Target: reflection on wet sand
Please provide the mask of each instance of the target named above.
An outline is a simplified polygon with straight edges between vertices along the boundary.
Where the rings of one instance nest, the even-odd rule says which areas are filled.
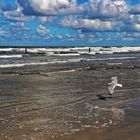
[[[112,113],[112,118],[115,119],[120,120],[124,118],[124,110],[122,109],[111,107],[110,110],[111,115]]]
[[[123,120],[124,114],[123,109],[115,107],[108,107],[108,105],[103,105],[104,101],[98,99],[95,92],[94,96],[93,90],[85,86],[85,87],[82,86],[80,81],[75,80],[75,76],[77,75],[77,72],[71,72],[66,74],[59,74],[51,75],[47,77],[40,75],[26,75],[11,77],[13,78],[7,76],[2,78],[3,85],[7,85],[10,83],[10,86],[4,87],[6,86],[1,87],[1,100],[0,107],[1,111],[0,118],[1,125],[0,128],[1,132],[0,137],[2,139],[11,139],[15,140],[26,139],[32,139],[37,140],[46,136],[48,137],[55,138],[60,137],[66,135],[74,134],[82,130],[89,128],[97,129],[110,126],[118,123]],[[2,96],[4,90],[9,96]],[[111,98],[106,98],[107,102],[111,103]],[[80,72],[81,77],[87,73],[85,72]],[[89,77],[85,77],[85,81],[90,79]],[[8,97],[4,99],[3,97]]]

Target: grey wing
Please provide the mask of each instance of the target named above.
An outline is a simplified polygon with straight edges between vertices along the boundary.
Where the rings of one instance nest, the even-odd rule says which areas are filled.
[[[113,94],[114,90],[116,86],[115,84],[112,84],[108,86],[109,93],[112,94]]]
[[[115,85],[117,84],[117,77],[111,77],[111,83]]]

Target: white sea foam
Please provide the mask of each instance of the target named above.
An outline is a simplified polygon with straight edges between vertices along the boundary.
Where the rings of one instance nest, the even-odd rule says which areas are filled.
[[[122,63],[107,63],[107,65],[122,65]]]
[[[75,72],[77,70],[73,69],[71,70],[67,70],[63,71],[65,70],[53,72],[44,73],[40,73],[41,75],[45,75],[58,73],[66,73]]]
[[[45,62],[37,62],[25,63],[21,63],[7,64],[2,64],[1,63],[0,68],[4,68],[17,67],[31,66],[38,65],[45,65],[49,64],[66,63],[70,62],[75,63],[73,62],[77,63],[75,62],[80,62],[81,60],[86,61],[95,61],[110,60],[118,60],[129,59],[133,59],[136,57],[113,57],[111,58],[98,58],[84,59],[80,58],[74,59],[69,59],[61,61],[57,61]],[[5,58],[21,57],[22,57],[22,55],[18,55],[16,56],[5,56]],[[0,57],[1,59],[1,55]]]
[[[12,48],[0,48],[0,52],[2,51],[9,52],[7,51],[12,51],[14,49]]]
[[[25,63],[11,64],[4,64],[0,65],[0,68],[10,68],[14,67],[12,68],[16,67],[20,67],[29,66],[41,65],[54,64],[60,63],[58,64],[62,63],[63,65],[63,63],[72,62],[78,62],[81,60],[79,59],[70,59],[72,60],[65,61],[61,61],[47,62],[39,62],[29,63]]]
[[[110,60],[119,60],[132,59],[137,58],[135,57],[113,57],[109,58],[97,58],[85,59],[85,61],[97,61]],[[119,64],[120,64],[120,63],[119,62]]]
[[[97,54],[110,54],[124,52],[133,52],[140,51],[140,47],[109,47],[111,48],[107,47],[108,48],[100,47],[90,47],[90,53],[89,52],[89,47],[73,47],[69,48],[46,48],[46,50],[44,51],[51,52],[74,52],[79,54],[94,54],[92,55]]]
[[[0,55],[0,58],[21,58],[23,56],[21,55]]]
[[[140,51],[140,47],[127,47],[123,46],[125,47],[90,47],[90,53],[89,52],[89,47],[75,47],[59,48],[27,48],[27,51],[30,53],[39,53],[54,54],[56,52],[62,52],[62,54],[66,54],[64,53],[67,52],[66,56],[67,55],[71,53],[77,54],[98,54],[96,53],[103,54],[109,54],[123,52],[129,52]],[[25,48],[0,48],[0,53],[1,51],[14,52],[25,52]]]
[[[76,53],[72,53],[64,54],[66,53],[62,54],[53,54],[55,53],[51,54],[51,55],[60,56],[79,56],[81,54]]]
[[[99,48],[97,46],[97,49],[95,48],[98,52],[99,51],[100,54],[106,54],[111,53],[109,54],[113,53],[111,54],[115,53],[119,53],[122,52],[120,53],[125,52],[133,52],[140,51],[140,47],[115,47],[105,48],[101,48],[103,47]]]

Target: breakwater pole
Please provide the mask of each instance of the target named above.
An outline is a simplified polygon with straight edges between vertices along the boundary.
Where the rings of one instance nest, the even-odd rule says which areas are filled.
[[[29,53],[28,52],[26,47],[25,50],[25,54]]]

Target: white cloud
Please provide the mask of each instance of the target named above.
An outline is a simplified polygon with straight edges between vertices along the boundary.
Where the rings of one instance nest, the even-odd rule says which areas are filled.
[[[116,24],[115,22],[109,21],[101,21],[98,19],[94,20],[88,19],[83,19],[81,22],[81,24],[85,25],[83,27],[87,29],[98,31],[111,31],[113,28],[114,30],[114,28]]]
[[[43,16],[45,17],[39,17],[41,24],[45,24],[47,21],[47,17]]]
[[[134,30],[139,31],[140,31],[140,24],[135,23],[133,26],[134,28]]]
[[[140,30],[140,19],[139,15],[133,15],[129,14],[130,5],[124,0],[89,0],[89,5],[88,14],[87,13],[86,16],[80,17],[76,16],[66,16],[60,23],[62,26],[69,27],[87,32],[96,32],[105,31],[112,32],[110,31],[119,32],[125,32],[123,31],[132,32],[139,32]],[[89,16],[87,16],[87,15],[89,14]]]
[[[110,0],[89,0],[89,12],[90,12],[89,14],[94,17],[97,18],[95,17],[102,18],[110,18],[117,17],[119,14],[119,10],[116,4]]]
[[[42,34],[40,35],[45,35],[49,33],[49,29],[46,29],[46,27],[42,25],[39,25],[37,29],[36,28],[37,33]]]
[[[26,27],[24,23],[25,22],[20,22],[22,21],[18,22],[11,22],[10,27],[11,25],[11,29],[15,30],[24,31],[29,31],[31,29],[27,27]]]
[[[32,19],[34,18],[23,16],[19,16],[13,15],[15,14],[10,12],[9,14],[9,12],[5,12],[4,15],[6,19],[13,21],[22,22],[27,21]]]
[[[77,29],[81,29],[83,31],[115,31],[113,30],[118,31],[121,24],[121,22],[111,21],[102,21],[98,19],[77,19],[76,17],[72,16],[68,16],[66,17],[62,20],[60,24],[63,26],[67,27],[71,27]]]
[[[63,21],[62,19],[60,23],[62,26],[68,27],[79,28],[80,26],[79,20],[74,16],[70,16],[72,15],[64,17]]]
[[[27,16],[24,16],[21,11],[22,11],[22,8],[18,5],[17,4],[17,9],[16,10],[8,11],[3,12],[4,17],[9,20],[13,21],[22,22],[27,21],[33,19],[33,17],[29,16],[31,17]]]
[[[2,30],[4,29],[0,27],[0,36],[5,36],[6,35],[6,31]]]
[[[128,13],[130,7],[126,1],[124,0],[89,0],[89,4],[87,5],[89,5],[88,12],[89,12],[88,14],[90,18],[96,19],[100,19],[115,20],[128,20],[128,19],[130,15]]]
[[[77,0],[27,0],[23,2],[22,0],[17,0],[20,5],[22,6],[24,14],[25,12],[25,14],[38,15],[36,14],[41,15],[50,15],[67,14],[80,13],[84,9],[83,6],[80,5],[79,7],[77,4]]]

